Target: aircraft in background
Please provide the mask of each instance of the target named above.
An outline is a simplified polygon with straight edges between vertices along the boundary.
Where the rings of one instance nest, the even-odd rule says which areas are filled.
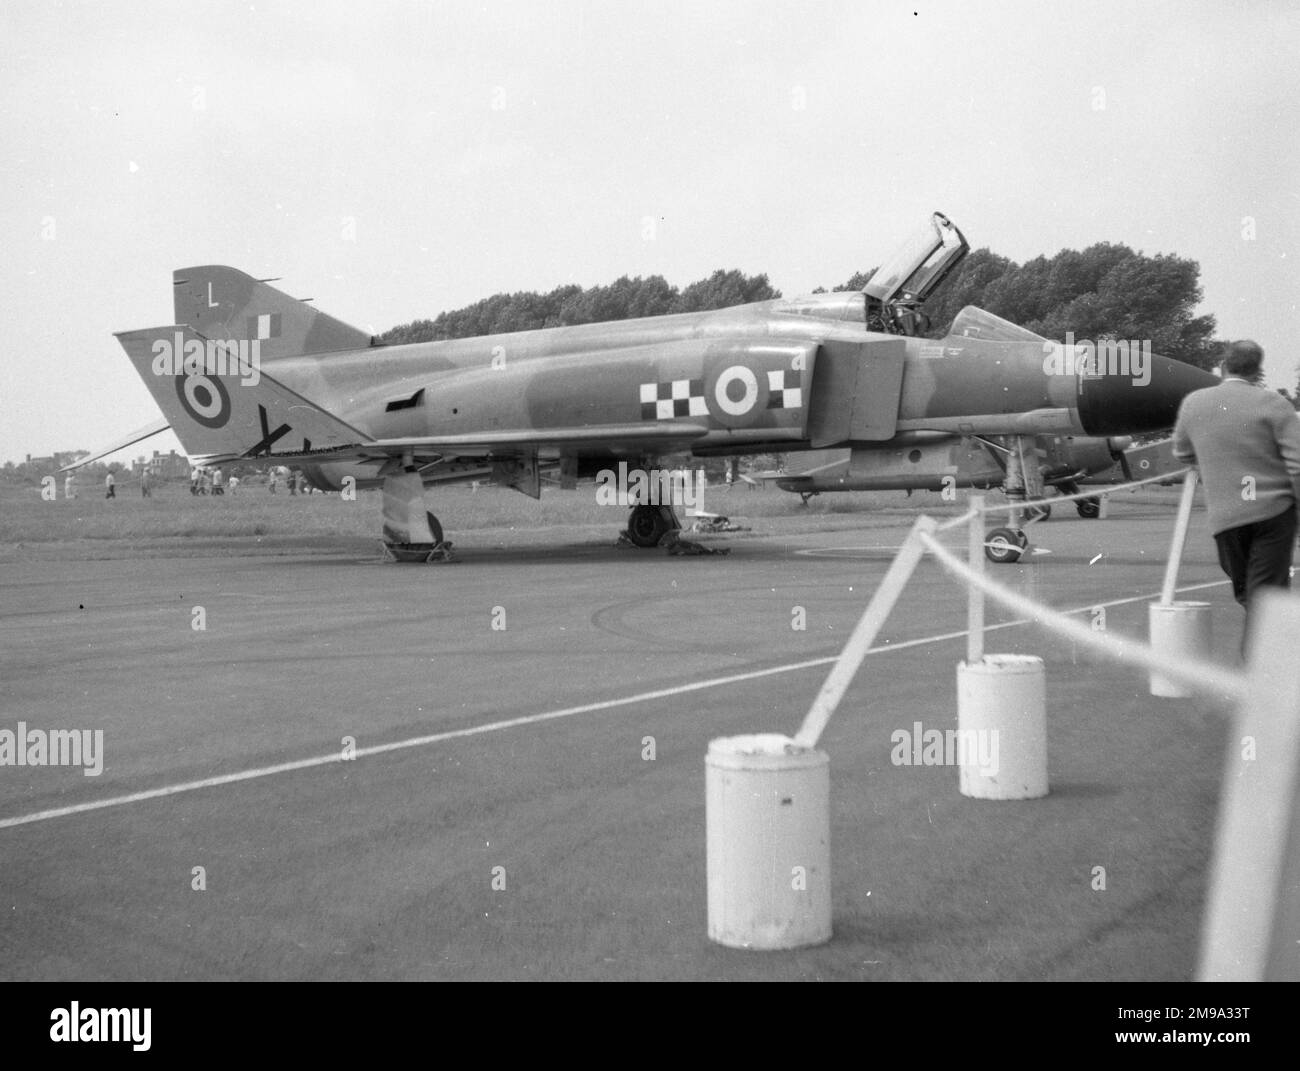
[[[1168,486],[1181,483],[1182,478],[1179,474],[1188,466],[1174,457],[1171,437],[1127,449],[1110,469],[1100,470],[1078,482],[1084,485],[1125,483],[1163,475],[1169,476],[1168,480],[1157,481],[1160,486]]]
[[[770,481],[783,490],[799,494],[805,503],[814,495],[847,491],[987,489],[1004,487],[1011,445],[996,437],[963,437],[935,434],[871,449],[811,451],[791,456],[796,467],[779,473],[750,474],[746,479]],[[1134,447],[1130,436],[1099,438],[1067,436],[1038,436],[1033,439],[1033,455],[1044,489],[1055,488],[1063,495],[1078,494],[1082,485],[1121,483],[1182,470],[1184,466],[1173,457],[1170,440]],[[1077,515],[1090,520],[1100,514],[1099,496],[1075,500]],[[1030,511],[1038,521],[1051,516],[1050,505]]]
[[[687,452],[697,457],[829,449],[919,450],[928,436],[1001,437],[1010,445],[1005,483],[1010,495],[1040,497],[1042,475],[1023,460],[1039,436],[1130,436],[1171,426],[1183,396],[1218,380],[1185,363],[1154,356],[1146,379],[1047,367],[1043,338],[974,307],[964,309],[942,341],[919,337],[928,327],[923,304],[967,253],[967,241],[945,216],[935,213],[915,237],[882,265],[862,292],[827,293],[704,312],[390,346],[232,267],[204,265],[174,272],[174,324],[116,335],[191,459],[200,464],[291,465],[321,489],[382,487],[384,543],[396,557],[434,558],[443,544],[443,529],[425,503],[425,488],[445,480],[486,478],[539,498],[542,469],[555,466],[564,487],[623,462],[645,470],[661,455]],[[680,524],[670,506],[641,503],[631,509],[626,534],[638,546],[653,546]]]

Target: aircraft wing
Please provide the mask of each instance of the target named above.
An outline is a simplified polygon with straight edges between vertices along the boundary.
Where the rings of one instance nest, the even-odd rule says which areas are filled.
[[[169,429],[170,425],[168,420],[164,419],[149,424],[132,432],[111,444],[59,469],[58,472],[69,472],[90,464],[110,454],[151,437]]]
[[[452,457],[508,458],[530,453],[541,447],[580,447],[586,445],[615,445],[630,452],[642,448],[661,451],[679,445],[683,446],[706,434],[708,429],[697,425],[648,426],[637,424],[571,427],[555,429],[508,431],[462,436],[364,440],[352,443],[320,448],[269,450],[258,454],[222,452],[194,455],[193,460],[205,466],[234,462],[268,463],[276,465],[348,461],[363,462],[402,458],[408,454],[419,464]]]
[[[697,425],[648,426],[640,424],[609,424],[582,428],[559,428],[471,435],[437,435],[427,438],[391,439],[365,439],[359,442],[301,450],[269,450],[258,454],[226,452],[193,455],[191,459],[202,465],[225,464],[234,461],[279,465],[314,464],[324,461],[379,461],[411,455],[418,465],[446,458],[514,458],[542,447],[615,445],[628,450],[644,447],[656,450],[688,443],[708,433],[708,429]]]
[[[707,434],[707,426],[689,424],[652,425],[635,423],[508,431],[455,436],[374,440],[358,447],[361,458],[400,455],[410,449],[417,456],[430,453],[445,456],[486,456],[496,454],[517,454],[535,447],[572,447],[613,444],[630,449],[641,447],[662,449],[666,446],[684,445]]]

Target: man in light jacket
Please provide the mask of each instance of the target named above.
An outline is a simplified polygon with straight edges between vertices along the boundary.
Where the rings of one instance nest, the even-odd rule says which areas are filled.
[[[1227,346],[1221,384],[1189,393],[1180,406],[1173,437],[1173,453],[1180,461],[1197,466],[1204,486],[1209,518],[1221,566],[1231,580],[1234,597],[1247,611],[1247,633],[1252,596],[1261,586],[1288,587],[1297,525],[1297,505],[1300,501],[1300,415],[1281,395],[1260,385],[1264,351],[1253,341],[1236,341]]]

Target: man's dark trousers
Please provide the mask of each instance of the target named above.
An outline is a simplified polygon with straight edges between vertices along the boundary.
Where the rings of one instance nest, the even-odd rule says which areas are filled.
[[[1250,603],[1257,588],[1264,586],[1289,587],[1290,568],[1297,527],[1297,511],[1294,504],[1283,512],[1262,521],[1227,529],[1215,535],[1220,564],[1231,580],[1235,599],[1249,612]]]

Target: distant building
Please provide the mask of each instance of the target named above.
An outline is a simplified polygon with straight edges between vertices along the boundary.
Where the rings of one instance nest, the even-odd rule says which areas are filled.
[[[138,476],[142,468],[147,470],[151,478],[156,481],[179,480],[189,480],[190,464],[188,458],[172,450],[165,454],[155,450],[150,458],[138,457],[132,465],[131,470],[134,475]]]

